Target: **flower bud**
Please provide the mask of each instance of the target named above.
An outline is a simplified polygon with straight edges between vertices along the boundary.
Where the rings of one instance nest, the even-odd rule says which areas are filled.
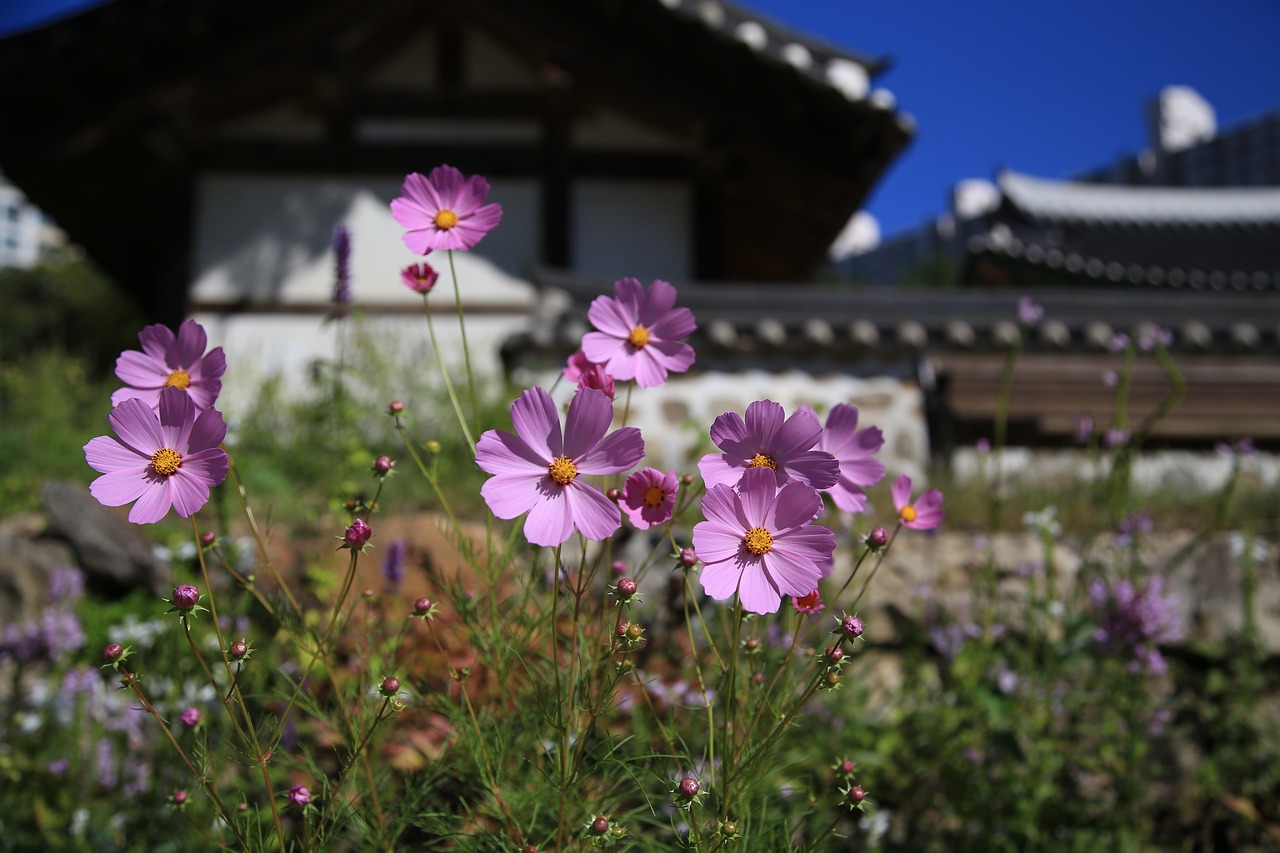
[[[428,613],[432,608],[433,604],[432,600],[426,597],[420,597],[414,603],[414,608],[415,614],[424,615]]]
[[[406,404],[400,400],[393,400],[388,405],[387,410],[390,415],[395,416],[401,415],[406,410]]]
[[[887,546],[889,539],[888,533],[885,528],[879,527],[872,530],[867,536],[866,542],[870,548],[877,549],[881,549]]]
[[[859,804],[865,800],[867,796],[866,792],[861,786],[855,785],[850,787],[847,796],[851,803],[855,804]]]
[[[681,475],[681,483],[685,486],[689,486],[693,485],[695,481],[695,476],[689,473]]]
[[[699,782],[692,777],[686,776],[680,780],[677,787],[677,791],[681,797],[692,799],[698,795],[701,789]]]
[[[854,761],[844,757],[837,766],[837,770],[844,775],[850,775],[855,771],[856,765]]]
[[[211,546],[217,541],[217,534],[213,531],[205,531],[200,535],[199,540],[202,546],[207,547]]]
[[[743,643],[744,649],[749,653],[759,650],[761,644],[759,639],[754,636],[747,638]]]
[[[642,639],[644,631],[644,627],[637,623],[633,623],[626,629],[626,635],[627,639],[634,642]]]
[[[437,454],[441,452],[442,446],[438,440],[430,439],[424,443],[424,446],[427,451],[432,454]]]
[[[102,654],[104,660],[110,663],[114,663],[122,658],[124,654],[124,647],[118,643],[111,643],[104,647]]]
[[[689,568],[696,566],[699,560],[695,550],[691,547],[686,547],[681,550],[679,557],[680,564],[684,567]]]
[[[598,815],[592,821],[589,827],[590,832],[595,835],[603,835],[609,831],[610,825],[608,818],[603,815]]]
[[[180,610],[190,610],[196,606],[201,596],[199,589],[195,586],[190,584],[181,584],[173,589],[171,602],[174,608]]]
[[[621,491],[615,487],[616,488],[609,488],[606,493],[606,497],[612,502],[617,503],[621,499],[622,495]]]
[[[842,618],[839,631],[847,637],[851,639],[855,639],[863,634],[864,629],[862,620],[856,616],[846,615]]]
[[[380,693],[385,697],[394,697],[398,692],[400,688],[400,684],[399,679],[393,676],[385,679],[382,683],[380,689]]]
[[[387,455],[381,455],[376,458],[373,466],[374,472],[378,475],[384,476],[390,473],[395,464],[393,459]]]
[[[199,709],[193,707],[189,707],[180,714],[180,722],[188,728],[193,728],[199,723],[201,716]]]
[[[234,660],[240,660],[245,658],[249,651],[248,643],[243,640],[232,642],[228,649],[228,656]]]
[[[617,593],[624,599],[629,599],[637,593],[638,589],[638,585],[634,579],[628,577],[624,577],[618,581],[616,588]]]
[[[288,801],[298,807],[303,807],[311,802],[312,798],[311,793],[307,787],[300,785],[295,785],[290,788],[287,794]]]
[[[736,838],[739,833],[739,828],[736,822],[729,820],[721,823],[719,827],[719,831],[722,836],[729,839]]]
[[[627,635],[631,624],[625,622],[621,622],[616,627],[615,632],[619,638],[625,638]]]
[[[628,569],[627,562],[620,560],[612,561],[611,570],[616,574],[625,575]]]
[[[346,530],[343,539],[344,546],[353,550],[361,550],[368,541],[372,535],[371,527],[361,518],[356,518]]]
[[[838,645],[828,646],[825,652],[825,654],[828,661],[833,664],[838,663],[844,658],[845,653],[842,647]]]
[[[185,804],[188,798],[186,790],[182,789],[178,789],[173,791],[170,797],[170,802],[176,806],[181,806]]]

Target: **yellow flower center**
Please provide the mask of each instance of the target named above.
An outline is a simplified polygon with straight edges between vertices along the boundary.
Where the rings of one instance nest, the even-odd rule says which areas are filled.
[[[180,468],[182,457],[176,450],[164,448],[154,452],[151,458],[151,467],[156,474],[167,477],[176,473]]]
[[[663,491],[660,486],[649,486],[644,495],[644,503],[650,507],[656,507],[662,504],[664,497]]]
[[[456,213],[449,209],[441,209],[434,215],[434,223],[440,230],[447,230],[457,225],[458,221],[458,217]]]
[[[754,555],[759,556],[768,553],[771,549],[773,542],[773,535],[767,530],[760,527],[756,527],[749,530],[744,537],[744,543],[747,550]]]
[[[903,522],[914,522],[917,518],[917,512],[912,505],[908,505],[901,508],[900,515]]]
[[[748,468],[758,468],[765,467],[775,471],[777,467],[773,458],[763,454],[756,454],[748,463]]]
[[[643,326],[638,325],[632,329],[628,336],[628,342],[638,349],[647,345],[650,339],[649,331]]]
[[[566,457],[558,457],[549,466],[548,472],[551,479],[560,485],[567,485],[575,479],[578,473],[576,466],[572,460]]]
[[[165,387],[175,387],[182,390],[186,390],[190,386],[191,380],[189,373],[181,369],[176,369],[169,374],[165,382]]]

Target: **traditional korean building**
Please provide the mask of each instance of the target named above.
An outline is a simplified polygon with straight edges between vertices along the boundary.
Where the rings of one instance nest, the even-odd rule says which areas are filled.
[[[24,84],[0,88],[0,167],[154,317],[171,323],[191,313],[225,318],[224,340],[292,338],[326,311],[331,279],[328,235],[339,222],[352,228],[355,296],[366,315],[417,309],[414,296],[399,286],[398,269],[412,260],[387,209],[405,174],[446,163],[487,177],[506,213],[503,225],[462,262],[474,311],[525,319],[533,297],[523,272],[534,263],[612,279],[625,275],[704,281],[807,279],[823,261],[828,245],[911,135],[911,119],[896,112],[891,94],[871,87],[886,61],[841,50],[755,15],[746,7],[716,0],[474,0],[467,2],[316,0],[117,0],[0,43],[0,78]]]

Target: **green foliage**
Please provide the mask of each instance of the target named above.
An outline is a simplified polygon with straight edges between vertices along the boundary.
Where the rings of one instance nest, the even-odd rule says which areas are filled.
[[[0,363],[0,504],[9,512],[29,511],[39,507],[41,484],[50,479],[82,480],[92,472],[85,463],[82,447],[92,437],[105,432],[105,416],[110,410],[109,397],[116,383],[101,379],[91,379],[82,360],[51,351],[32,354],[20,363]]]
[[[53,352],[65,354],[84,361],[86,375],[97,379],[108,375],[114,366],[116,356],[123,349],[137,346],[137,332],[143,324],[142,315],[134,305],[86,261],[80,260],[54,266],[41,266],[29,269],[11,268],[0,269],[0,303],[6,307],[0,315],[0,363],[22,364],[34,355]]]

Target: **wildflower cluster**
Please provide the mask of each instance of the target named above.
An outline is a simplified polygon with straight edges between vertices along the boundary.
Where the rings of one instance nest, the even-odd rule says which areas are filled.
[[[408,455],[368,454],[370,494],[349,495],[328,556],[346,563],[346,573],[313,572],[306,595],[297,595],[277,569],[240,481],[235,489],[270,588],[228,558],[219,535],[194,519],[235,468],[223,444],[228,426],[216,406],[227,361],[196,322],[142,330],[142,351],[121,354],[109,422],[114,433],[85,444],[95,498],[112,507],[132,503],[130,521],[153,525],[171,512],[192,520],[194,578],[172,587],[173,631],[208,682],[209,697],[170,703],[154,701],[144,658],[114,636],[101,654],[135,705],[177,751],[185,771],[169,783],[167,804],[187,812],[211,808],[233,847],[267,836],[278,850],[336,843],[357,801],[373,810],[361,823],[370,848],[391,849],[407,822],[378,811],[407,806],[350,790],[377,784],[376,757],[391,754],[403,769],[447,762],[438,778],[466,780],[466,798],[450,797],[461,827],[488,827],[514,849],[617,845],[643,817],[642,778],[668,780],[673,834],[704,851],[763,832],[753,816],[782,744],[817,693],[838,687],[864,629],[861,618],[839,610],[835,641],[823,637],[817,613],[858,602],[848,588],[865,560],[880,565],[894,538],[882,528],[846,537],[855,560],[839,589],[835,577],[838,547],[886,474],[880,429],[859,424],[858,409],[839,401],[824,414],[763,399],[717,417],[706,432],[714,448],[685,473],[646,457],[660,441],[626,424],[633,391],[658,387],[694,366],[696,319],[669,282],[624,278],[590,304],[588,330],[563,369],[569,394],[533,384],[509,406],[510,429],[483,429],[461,307],[459,317],[467,386],[439,364],[461,436],[486,478],[478,491],[491,516],[481,536],[459,518],[436,468],[442,442],[409,439],[406,402],[386,406]],[[391,209],[410,251],[422,255],[469,250],[502,220],[485,179],[442,166],[407,178]],[[440,522],[457,564],[417,573],[407,533],[379,547],[382,591],[362,579],[358,564],[380,542],[373,532],[384,489],[416,467],[434,490],[448,523]],[[897,529],[932,530],[945,514],[936,488],[913,499],[911,481],[902,475],[891,487]],[[346,317],[352,305],[349,231],[334,231],[333,318]],[[226,618],[226,587],[236,588],[270,625],[272,642],[252,645],[253,626]],[[491,749],[486,737],[509,726],[511,731],[538,733],[542,750],[513,764],[514,749]],[[549,811],[506,793],[527,787],[508,778],[553,779],[558,805]],[[251,796],[211,744],[224,735],[264,790]],[[403,269],[403,284],[427,298],[441,275],[422,259]],[[324,749],[297,748],[295,738],[314,715]],[[517,522],[528,550],[503,537],[493,519]],[[604,780],[593,777],[598,767],[642,767]],[[280,666],[247,666],[253,655],[290,658]],[[856,806],[866,794],[848,779],[845,801]],[[274,697],[266,685],[274,672],[287,677]],[[430,310],[425,315],[438,364],[440,354]],[[629,724],[638,729],[635,745],[617,735]],[[667,578],[654,575],[666,553]]]

